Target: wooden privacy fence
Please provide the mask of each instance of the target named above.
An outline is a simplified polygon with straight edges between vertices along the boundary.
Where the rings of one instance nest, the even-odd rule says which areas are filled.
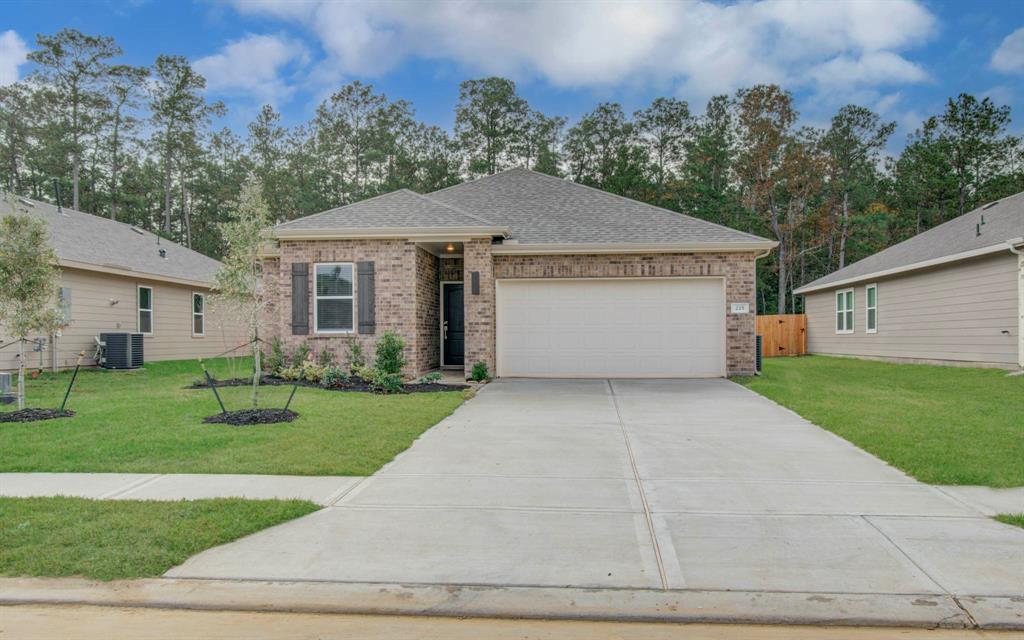
[[[756,334],[762,336],[762,357],[769,357],[804,355],[807,351],[807,325],[806,314],[788,314],[786,315],[757,315],[756,320]]]

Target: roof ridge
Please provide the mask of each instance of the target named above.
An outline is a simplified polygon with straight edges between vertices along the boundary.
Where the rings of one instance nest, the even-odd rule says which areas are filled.
[[[766,240],[763,237],[690,215],[654,205],[582,183],[548,174],[523,167],[512,167],[502,171],[470,181],[451,186],[431,193],[436,193],[446,190],[513,172],[525,172],[531,175],[553,180],[563,184],[585,188],[603,195],[627,201],[632,204],[636,204],[662,212],[680,216],[734,233],[742,234],[757,240]]]
[[[489,225],[495,225],[497,224],[482,217],[450,204],[442,202],[433,198],[426,194],[422,194],[411,190],[407,190],[411,193],[434,204],[446,208],[459,214]]]

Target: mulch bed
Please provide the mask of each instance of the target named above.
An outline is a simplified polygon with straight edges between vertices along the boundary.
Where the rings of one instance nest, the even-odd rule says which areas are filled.
[[[323,387],[317,383],[306,381],[292,381],[270,376],[264,376],[259,384],[270,386],[281,385],[290,386],[296,384],[302,387],[318,388],[332,391],[355,392],[378,392],[370,384],[357,377],[352,377],[340,385],[329,387]],[[437,383],[409,383],[402,386],[402,393],[416,393],[450,391],[462,391],[467,385],[456,385]],[[233,378],[225,380],[214,380],[214,386],[221,387],[252,386],[252,378]],[[196,381],[187,388],[194,389],[206,389],[210,386],[204,381]]]
[[[293,421],[299,415],[291,410],[267,408],[269,409],[248,409],[232,411],[204,418],[204,423],[215,424],[226,424],[240,426],[262,424],[270,424]]]
[[[10,412],[0,412],[0,423],[29,422],[54,419],[75,416],[74,412],[69,410],[61,411],[56,409],[40,408],[26,408]]]

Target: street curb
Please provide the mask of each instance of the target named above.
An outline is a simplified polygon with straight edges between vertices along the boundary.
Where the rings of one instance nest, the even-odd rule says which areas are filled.
[[[103,582],[78,579],[0,578],[0,605],[52,604],[232,611],[274,611],[279,612],[609,621],[819,625],[941,628],[1024,629],[1024,598],[996,597],[959,597],[929,594],[818,594],[808,593],[675,590],[648,590],[442,585],[409,585],[374,583],[245,581],[166,578]]]

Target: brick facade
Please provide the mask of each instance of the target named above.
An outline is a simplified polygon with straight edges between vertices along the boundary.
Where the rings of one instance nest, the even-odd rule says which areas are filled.
[[[465,284],[465,360],[467,373],[478,360],[486,363],[490,372],[495,374],[495,278],[724,277],[726,284],[726,356],[728,374],[753,374],[755,366],[755,314],[730,314],[730,303],[745,302],[755,309],[755,253],[738,253],[492,256],[490,239],[464,241],[462,258],[438,258],[409,242],[398,240],[346,240],[282,241],[280,259],[268,259],[264,266],[264,285],[278,293],[264,311],[266,335],[280,337],[289,351],[307,340],[315,353],[327,348],[335,352],[340,362],[345,362],[350,341],[358,341],[371,360],[377,337],[391,328],[405,338],[409,374],[421,373],[438,367],[440,354],[439,321],[439,282],[464,280]],[[308,262],[312,275],[314,262],[375,262],[376,334],[317,335],[312,325],[314,300],[310,290],[310,334],[306,336],[291,334],[291,263]],[[480,292],[472,294],[472,272],[479,272]]]

